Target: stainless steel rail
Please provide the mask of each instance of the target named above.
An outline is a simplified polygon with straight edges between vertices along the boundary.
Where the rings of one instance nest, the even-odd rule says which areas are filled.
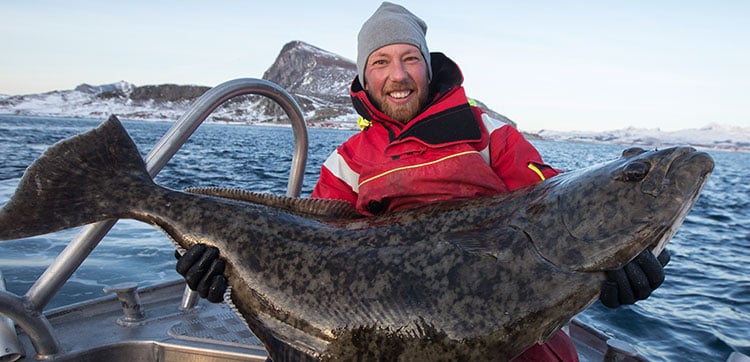
[[[13,320],[9,317],[4,315],[0,315],[0,361],[15,361],[24,357],[23,350],[17,336],[15,326]],[[0,272],[0,291],[4,292],[6,289],[5,280],[1,271]],[[15,300],[11,299],[7,303],[12,306]],[[26,322],[24,320],[18,323],[21,324]],[[4,296],[0,295],[1,300]],[[17,309],[12,307],[9,309]]]
[[[221,84],[209,90],[192,104],[190,110],[173,125],[145,158],[147,169],[152,177],[158,173],[205,119],[222,103],[234,97],[249,94],[261,95],[270,98],[282,107],[290,119],[295,137],[295,143],[286,196],[299,196],[301,189],[307,157],[308,138],[306,127],[301,109],[291,95],[278,85],[264,80],[247,78],[232,80]],[[38,359],[45,359],[59,352],[59,344],[42,312],[44,308],[117,221],[108,221],[87,226],[68,245],[29,289],[23,298],[0,290],[0,312],[14,320],[29,336],[36,350]]]

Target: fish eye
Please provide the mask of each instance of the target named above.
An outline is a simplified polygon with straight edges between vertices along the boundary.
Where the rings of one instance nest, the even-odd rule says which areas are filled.
[[[639,161],[630,162],[629,164],[624,167],[622,174],[622,180],[629,182],[635,182],[643,180],[648,173],[650,169],[650,164],[647,162],[639,160]]]

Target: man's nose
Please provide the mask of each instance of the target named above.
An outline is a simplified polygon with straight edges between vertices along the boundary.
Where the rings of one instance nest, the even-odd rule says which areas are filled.
[[[409,78],[406,66],[403,62],[398,61],[393,63],[389,75],[392,81],[402,81]]]

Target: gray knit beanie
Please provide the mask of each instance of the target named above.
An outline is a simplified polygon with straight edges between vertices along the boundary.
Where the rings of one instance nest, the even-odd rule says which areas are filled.
[[[384,1],[371,17],[363,24],[358,36],[357,69],[360,83],[364,86],[364,75],[366,63],[370,54],[383,46],[402,43],[416,46],[421,52],[427,64],[428,76],[431,80],[432,74],[430,56],[425,37],[427,29],[426,23],[402,6]]]

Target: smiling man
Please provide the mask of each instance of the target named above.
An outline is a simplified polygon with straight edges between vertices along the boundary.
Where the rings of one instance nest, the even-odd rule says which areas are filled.
[[[479,108],[471,105],[462,87],[463,77],[458,66],[441,52],[429,53],[425,37],[427,26],[425,22],[400,5],[384,2],[363,25],[358,35],[357,76],[351,84],[350,92],[354,107],[361,116],[362,131],[341,145],[325,162],[312,197],[347,200],[363,215],[373,215],[400,210],[442,200],[489,195],[510,191],[536,183],[557,174],[556,170],[544,164],[537,150],[506,120],[492,119]]]

